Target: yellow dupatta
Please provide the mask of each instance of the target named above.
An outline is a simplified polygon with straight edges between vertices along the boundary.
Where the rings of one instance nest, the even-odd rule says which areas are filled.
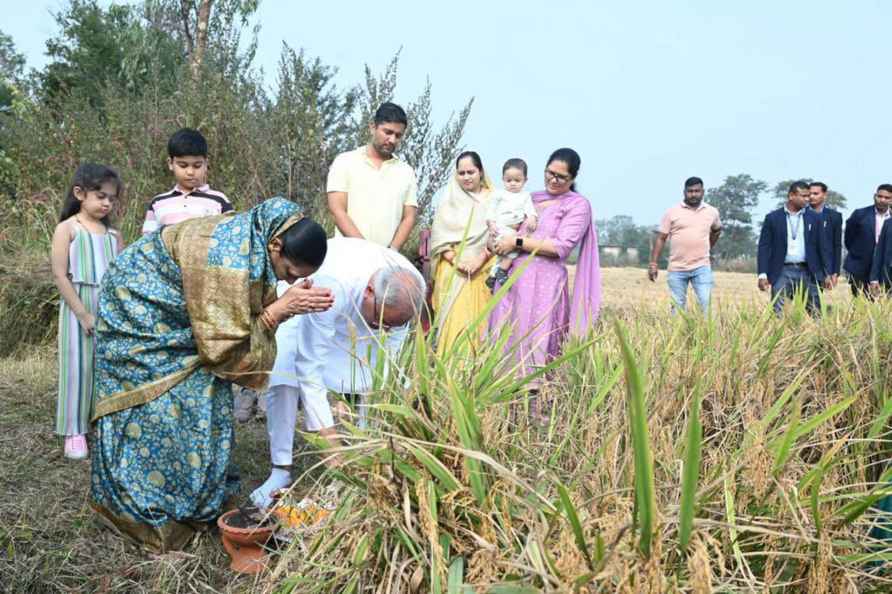
[[[438,269],[444,253],[450,250],[456,251],[456,258],[467,259],[479,257],[486,248],[488,237],[488,229],[486,223],[487,202],[492,190],[492,183],[485,176],[480,186],[486,193],[481,192],[481,198],[477,198],[463,189],[454,175],[446,188],[438,206],[431,229],[431,278],[436,280]],[[446,316],[459,293],[468,279],[463,274],[454,274],[437,316]],[[443,291],[443,287],[435,288],[434,291]]]

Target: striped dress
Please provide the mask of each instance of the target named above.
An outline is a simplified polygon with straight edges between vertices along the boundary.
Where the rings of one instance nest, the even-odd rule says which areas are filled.
[[[76,316],[65,301],[61,298],[60,303],[58,340],[59,372],[56,432],[61,435],[68,436],[87,433],[93,408],[93,382],[94,338],[84,333]],[[115,232],[92,234],[79,225],[74,225],[75,233],[69,247],[69,277],[84,307],[95,315],[98,300],[100,280],[116,254]]]

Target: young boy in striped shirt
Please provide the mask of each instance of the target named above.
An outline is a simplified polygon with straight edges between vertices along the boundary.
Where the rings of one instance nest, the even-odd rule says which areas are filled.
[[[193,129],[183,128],[172,135],[168,142],[168,166],[173,174],[176,183],[173,189],[155,196],[149,204],[142,229],[143,234],[151,233],[166,225],[170,225],[192,218],[221,214],[234,209],[224,193],[211,189],[207,184],[208,146],[206,140],[201,133]]]
[[[224,193],[209,188],[207,181],[208,151],[207,141],[199,131],[188,128],[183,128],[174,133],[168,141],[168,166],[175,179],[175,186],[170,190],[154,197],[148,207],[142,229],[143,234],[151,233],[167,225],[171,225],[191,218],[218,215],[234,209]],[[254,413],[254,405],[258,395],[251,390],[239,389],[234,393],[235,417],[242,422],[250,420]],[[264,401],[259,401],[258,406],[263,413]]]

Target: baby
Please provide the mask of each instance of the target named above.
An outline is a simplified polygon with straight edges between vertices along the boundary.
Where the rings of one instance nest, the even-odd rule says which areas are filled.
[[[495,193],[489,202],[486,217],[490,233],[490,251],[493,251],[493,243],[506,233],[515,233],[525,221],[527,231],[534,231],[538,222],[538,217],[529,192],[522,191],[527,179],[527,164],[521,158],[513,158],[506,161],[502,168],[504,190]],[[491,291],[508,279],[508,271],[513,260],[518,256],[518,252],[514,251],[499,258],[485,282]]]

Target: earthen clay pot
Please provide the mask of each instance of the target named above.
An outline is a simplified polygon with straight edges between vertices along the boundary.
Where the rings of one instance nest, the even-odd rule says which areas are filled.
[[[266,567],[266,553],[263,548],[273,533],[273,528],[269,526],[242,528],[232,527],[226,522],[233,516],[240,513],[238,508],[227,512],[218,518],[217,524],[221,532],[221,537],[224,547],[232,560],[230,567],[234,572],[253,574],[260,572]]]

